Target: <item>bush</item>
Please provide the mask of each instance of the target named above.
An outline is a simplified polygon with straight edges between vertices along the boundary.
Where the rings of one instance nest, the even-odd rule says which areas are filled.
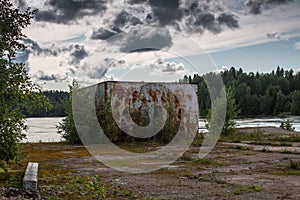
[[[70,94],[69,98],[65,99],[64,106],[66,116],[58,126],[56,126],[58,134],[61,134],[67,143],[72,144],[81,144],[81,141],[77,131],[75,125],[73,117],[72,108],[72,93],[74,90],[79,88],[79,84],[74,80],[71,86],[69,84]]]
[[[292,125],[290,120],[285,120],[281,123],[280,127],[286,130],[289,130],[294,131],[295,129]]]

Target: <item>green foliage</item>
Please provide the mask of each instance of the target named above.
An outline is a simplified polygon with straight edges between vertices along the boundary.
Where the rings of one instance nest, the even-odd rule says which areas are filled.
[[[290,168],[296,170],[300,170],[300,161],[296,161],[290,160],[289,167]]]
[[[280,127],[286,130],[289,130],[294,131],[295,129],[292,125],[290,120],[285,120],[282,122],[281,123]]]
[[[171,92],[167,92],[167,99],[169,99],[166,110],[167,110],[167,114],[166,121],[163,128],[159,133],[152,137],[148,138],[136,138],[129,135],[121,130],[116,123],[114,119],[112,114],[111,103],[111,99],[98,98],[97,106],[97,114],[98,120],[102,129],[107,137],[113,142],[146,142],[163,143],[167,143],[171,141],[177,133],[178,127],[181,122],[175,120],[176,116],[174,103],[175,101],[175,96]],[[145,126],[150,123],[149,113],[142,110],[142,106],[133,109],[129,107],[129,112],[132,119],[137,125],[141,126]],[[156,123],[159,124],[163,119],[163,109],[159,106],[154,106],[154,111],[158,117],[152,119],[154,124]]]
[[[48,98],[51,105],[52,105],[52,109],[41,108],[37,108],[31,111],[31,112],[26,110],[24,111],[24,115],[27,117],[65,117],[66,115],[64,108],[65,99],[69,98],[69,93],[64,91],[43,91],[43,95],[44,95]]]
[[[300,115],[300,90],[296,90],[293,95],[292,99],[291,114],[298,115]]]
[[[231,87],[234,92],[234,98],[240,110],[239,115],[243,116],[266,115],[274,115],[289,114],[300,115],[300,73],[295,74],[293,70],[284,70],[283,68],[277,67],[276,71],[269,73],[252,73],[254,72],[245,73],[241,68],[238,70],[232,67],[228,70],[224,70],[221,74],[226,87]],[[209,92],[203,77],[207,75],[206,74],[202,76],[196,74],[192,77],[190,76],[186,76],[178,82],[182,82],[198,84],[198,100],[200,116],[206,116],[211,106],[211,101]]]
[[[58,133],[62,135],[62,136],[66,141],[67,143],[72,144],[80,144],[81,142],[80,138],[76,129],[73,117],[72,108],[72,97],[73,91],[79,88],[79,85],[74,79],[72,85],[69,85],[69,98],[66,98],[64,104],[65,102],[65,107],[64,105],[66,116],[62,121],[56,128],[58,129]]]
[[[260,192],[262,190],[260,186],[256,185],[251,185],[253,186],[245,187],[241,187],[234,190],[234,195],[239,195],[249,193],[256,192]]]
[[[233,119],[238,116],[238,115],[240,111],[237,106],[236,102],[235,102],[233,89],[232,87],[228,87],[226,93],[226,112],[224,124],[222,131],[222,135],[223,134],[227,135],[236,132],[235,123]],[[217,110],[213,112],[218,112],[216,111],[222,109],[222,104],[224,103],[217,99],[215,102],[215,107]],[[210,109],[207,116],[207,120],[208,122],[207,127],[208,127],[212,126],[211,122],[212,116],[211,116],[213,111]]]
[[[95,174],[85,185],[84,183],[85,189],[86,192],[87,190],[88,195],[97,194],[98,198],[101,199],[105,198],[105,195],[107,191],[107,189],[103,184],[101,181],[101,180],[100,176],[96,175]]]
[[[4,166],[3,162],[10,163],[10,161],[16,158],[18,151],[18,143],[26,136],[21,132],[27,129],[25,123],[25,117],[22,112],[22,109],[31,110],[37,107],[45,107],[49,108],[50,106],[47,99],[31,81],[24,64],[16,62],[16,54],[25,50],[26,46],[20,41],[27,36],[22,33],[22,29],[26,27],[30,24],[30,20],[34,17],[36,10],[27,9],[24,12],[19,9],[14,8],[12,4],[8,1],[1,0],[0,3],[0,66],[0,132],[0,168]]]
[[[156,138],[159,140],[157,141],[161,141],[165,143],[169,143],[175,136],[177,133],[179,125],[180,122],[176,121],[175,118],[176,113],[175,112],[175,106],[174,104],[175,100],[175,96],[170,93],[172,92],[168,92],[168,99],[170,99],[170,101],[168,103],[167,113],[168,115],[164,126],[162,130],[161,131],[160,138]]]
[[[110,140],[111,141],[113,142],[124,141],[126,137],[126,134],[122,133],[115,121],[112,114],[111,103],[110,101],[105,101],[105,99],[99,98],[99,104],[97,107],[97,117],[100,125],[103,131]],[[132,113],[133,119],[136,119],[137,115],[137,113]],[[144,123],[140,121],[139,123]]]
[[[236,131],[235,126],[235,122],[233,119],[237,117],[240,112],[234,98],[234,95],[233,88],[229,87],[226,92],[226,101],[227,99],[226,114],[225,121],[222,133],[227,134],[231,133]]]

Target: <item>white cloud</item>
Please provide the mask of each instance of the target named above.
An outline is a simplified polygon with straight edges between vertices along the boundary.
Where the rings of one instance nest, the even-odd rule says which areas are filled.
[[[180,63],[170,62],[166,62],[161,59],[157,59],[157,60],[149,64],[148,65],[146,64],[143,66],[147,66],[149,65],[150,69],[152,69],[154,74],[166,75],[179,74],[184,74],[186,71],[184,64]]]
[[[297,41],[294,45],[294,47],[296,50],[300,50],[300,40],[298,43]]]

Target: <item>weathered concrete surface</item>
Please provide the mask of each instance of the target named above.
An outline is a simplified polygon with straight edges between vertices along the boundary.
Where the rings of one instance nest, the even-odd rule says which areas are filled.
[[[34,162],[29,162],[27,166],[23,180],[23,188],[28,191],[36,192],[37,191],[38,173],[38,163]]]

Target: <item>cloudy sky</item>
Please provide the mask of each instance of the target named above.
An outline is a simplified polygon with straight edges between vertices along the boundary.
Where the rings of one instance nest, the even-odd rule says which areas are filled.
[[[24,41],[28,47],[27,51],[19,53],[18,61],[25,62],[33,81],[37,82],[45,89],[67,89],[67,85],[71,80],[76,79],[83,85],[89,85],[106,80],[157,81],[177,81],[186,74],[203,73],[231,66],[240,67],[248,72],[252,71],[269,72],[278,66],[296,71],[300,70],[300,0],[150,0],[15,0],[15,4],[24,10],[28,5],[39,10],[31,26],[23,32],[28,36]]]

